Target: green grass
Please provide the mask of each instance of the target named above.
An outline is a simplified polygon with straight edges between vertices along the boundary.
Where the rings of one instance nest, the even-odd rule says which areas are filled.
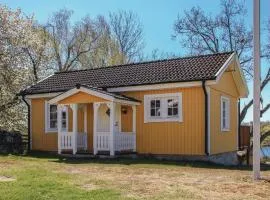
[[[0,159],[2,161],[17,162],[18,165],[2,170],[1,169],[0,175],[15,178],[17,181],[4,182],[0,183],[0,199],[6,200],[8,199],[13,200],[20,200],[24,199],[26,200],[37,199],[41,200],[50,199],[62,199],[66,200],[83,199],[119,199],[120,197],[119,192],[109,189],[99,189],[88,191],[80,188],[73,184],[75,177],[67,173],[63,173],[54,171],[53,164],[49,163],[57,160],[55,159],[40,159],[36,158],[20,157],[9,156]]]
[[[270,184],[266,181],[262,183],[254,184],[252,181],[250,168],[230,168],[217,165],[211,165],[208,163],[193,163],[166,161],[162,161],[150,159],[65,159],[47,154],[34,154],[27,156],[0,155],[0,199],[17,200],[51,199],[55,200],[60,199],[66,200],[73,199],[134,199],[200,199],[208,197],[212,199],[241,199],[246,197],[248,199],[264,198],[263,193],[270,190]],[[1,177],[10,177],[15,180],[6,182],[1,181]],[[264,176],[270,176],[269,170],[264,170]]]

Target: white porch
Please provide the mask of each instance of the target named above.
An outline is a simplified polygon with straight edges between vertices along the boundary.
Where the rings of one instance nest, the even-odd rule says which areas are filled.
[[[136,152],[136,104],[128,101],[119,101],[111,99],[113,101],[88,102],[68,103],[64,102],[63,104],[61,100],[68,97],[64,94],[64,98],[59,98],[61,95],[49,101],[51,103],[57,103],[58,143],[58,154],[62,154],[63,152],[70,151],[75,154],[81,151],[92,153],[95,155],[101,153],[109,153],[109,155],[113,156],[117,153],[124,152]],[[132,131],[128,132],[122,132],[122,124],[121,115],[123,112],[123,106],[132,108]],[[62,110],[68,108],[72,111],[72,130],[62,130]],[[78,129],[78,123],[83,123],[83,131]],[[83,113],[83,115],[78,116],[78,113]],[[91,130],[87,130],[90,126]],[[76,94],[75,92],[70,95]]]

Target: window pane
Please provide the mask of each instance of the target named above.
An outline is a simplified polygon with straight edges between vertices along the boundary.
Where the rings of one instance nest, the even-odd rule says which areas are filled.
[[[57,106],[55,105],[50,105],[50,112],[57,112]]]
[[[50,118],[51,120],[56,119],[57,119],[57,113],[50,113]]]
[[[64,112],[66,111],[62,112],[62,119],[66,119],[66,112]]]
[[[160,100],[156,100],[156,107],[158,107],[159,109],[160,105]]]
[[[173,105],[173,100],[172,99],[168,99],[168,107],[172,107]]]
[[[155,116],[155,112],[156,114],[155,110],[156,109],[151,109],[151,116]]]
[[[57,106],[55,105],[50,105],[50,112],[49,116],[50,120],[49,118],[50,122],[50,128],[52,129],[56,129],[57,127]]]
[[[67,128],[67,125],[66,120],[63,120],[62,123],[62,128],[65,129]]]
[[[151,100],[151,108],[155,108],[155,100]]]
[[[160,110],[160,108],[157,108],[156,111],[156,116],[160,116],[161,115]]]
[[[173,115],[172,108],[168,108],[168,116],[172,116]]]
[[[50,128],[57,128],[57,121],[53,120],[51,120],[50,123]]]
[[[178,115],[178,107],[174,107],[176,108],[173,108],[173,115],[176,116]]]

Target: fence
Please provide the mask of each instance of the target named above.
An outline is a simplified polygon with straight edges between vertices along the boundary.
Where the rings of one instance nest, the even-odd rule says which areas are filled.
[[[25,151],[23,150],[27,150],[28,141],[28,137],[23,135],[19,132],[15,131],[10,131],[0,130],[0,153],[10,153],[21,154]]]

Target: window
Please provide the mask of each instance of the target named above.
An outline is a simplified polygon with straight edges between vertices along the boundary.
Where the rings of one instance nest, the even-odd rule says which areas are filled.
[[[169,99],[167,100],[168,108],[168,116],[170,117],[174,117],[178,116],[178,100],[175,98],[171,99]]]
[[[222,96],[221,99],[221,131],[229,131],[230,129],[230,102],[229,98],[225,97]]]
[[[144,97],[144,121],[145,123],[152,122],[173,121],[177,121],[181,122],[182,120],[182,94],[180,93],[169,93],[171,94],[166,94],[146,95]]]
[[[52,129],[57,129],[57,106],[55,105],[49,105],[49,111],[50,109],[49,116],[49,126],[50,124],[49,128]]]
[[[160,100],[151,100],[151,109],[150,107],[151,111],[150,110],[151,117],[159,117],[160,115],[160,107],[161,109],[160,104]]]
[[[51,105],[46,102],[45,103],[45,131],[46,133],[51,132],[57,132],[58,127],[57,126],[57,120],[58,122],[57,115],[57,105],[51,104]],[[62,128],[63,130],[67,130],[68,124],[68,109],[67,107],[63,107],[62,112]]]
[[[67,130],[67,126],[68,122],[67,121],[68,119],[67,118],[68,112],[68,108],[66,107],[64,107],[62,111],[62,130]]]

